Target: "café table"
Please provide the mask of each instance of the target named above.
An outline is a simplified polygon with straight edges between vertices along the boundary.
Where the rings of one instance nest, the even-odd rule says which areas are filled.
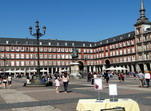
[[[124,98],[122,99],[118,99],[118,101],[110,101],[110,99],[106,99],[99,101],[96,99],[79,99],[76,109],[78,111],[101,111],[101,109],[111,108],[118,107],[124,107],[125,109],[125,111],[140,111],[140,110],[139,106],[137,102],[131,99]]]

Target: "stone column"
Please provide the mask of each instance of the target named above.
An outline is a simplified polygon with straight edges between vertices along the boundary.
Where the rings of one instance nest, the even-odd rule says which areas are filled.
[[[130,68],[128,64],[127,67],[127,71],[130,72]]]
[[[134,66],[132,64],[131,67],[132,72],[134,72]]]
[[[137,63],[136,65],[136,70],[137,72],[141,71],[140,67]]]
[[[52,67],[51,69],[51,75],[53,75],[54,74],[53,69]]]
[[[147,68],[147,64],[144,63],[143,65],[144,67],[144,71],[145,71],[149,70]]]
[[[93,72],[96,72],[96,68],[97,67],[93,66]]]
[[[89,67],[89,71],[92,72],[91,67],[90,65]]]

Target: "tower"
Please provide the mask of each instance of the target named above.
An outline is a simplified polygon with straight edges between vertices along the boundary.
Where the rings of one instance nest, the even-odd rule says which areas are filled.
[[[150,52],[146,51],[148,50],[147,48],[149,47],[150,43],[148,43],[149,38],[148,38],[146,34],[147,30],[151,27],[151,22],[147,19],[149,18],[146,18],[144,3],[144,0],[141,0],[140,9],[140,16],[137,20],[136,24],[134,25],[135,27],[135,32],[136,48],[136,59],[137,63],[136,68],[137,71],[141,71],[140,70],[144,72],[146,69],[147,71],[147,66],[146,62],[149,60]]]

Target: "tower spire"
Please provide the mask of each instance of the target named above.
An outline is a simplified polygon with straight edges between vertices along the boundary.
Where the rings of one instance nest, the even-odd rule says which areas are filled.
[[[140,11],[140,18],[145,18],[146,17],[145,14],[144,1],[145,0],[141,0]]]
[[[143,24],[151,24],[151,22],[147,19],[149,18],[146,18],[144,4],[144,0],[141,0],[140,9],[140,16],[137,20],[137,23],[133,26],[137,26]]]

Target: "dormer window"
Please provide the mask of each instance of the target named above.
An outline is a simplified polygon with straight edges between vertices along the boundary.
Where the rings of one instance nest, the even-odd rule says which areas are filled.
[[[6,41],[6,44],[9,44],[9,41]]]
[[[59,43],[57,43],[57,46],[59,46]]]
[[[28,40],[27,42],[26,40],[26,44],[29,44]]]
[[[85,44],[83,44],[83,47],[85,47]]]
[[[66,46],[69,44],[65,43],[65,47]]]
[[[20,42],[16,41],[16,45],[17,44]]]
[[[42,45],[42,42],[40,42],[39,45]]]
[[[74,46],[74,43],[72,43],[72,46]]]
[[[51,45],[51,42],[49,42],[48,45]]]

